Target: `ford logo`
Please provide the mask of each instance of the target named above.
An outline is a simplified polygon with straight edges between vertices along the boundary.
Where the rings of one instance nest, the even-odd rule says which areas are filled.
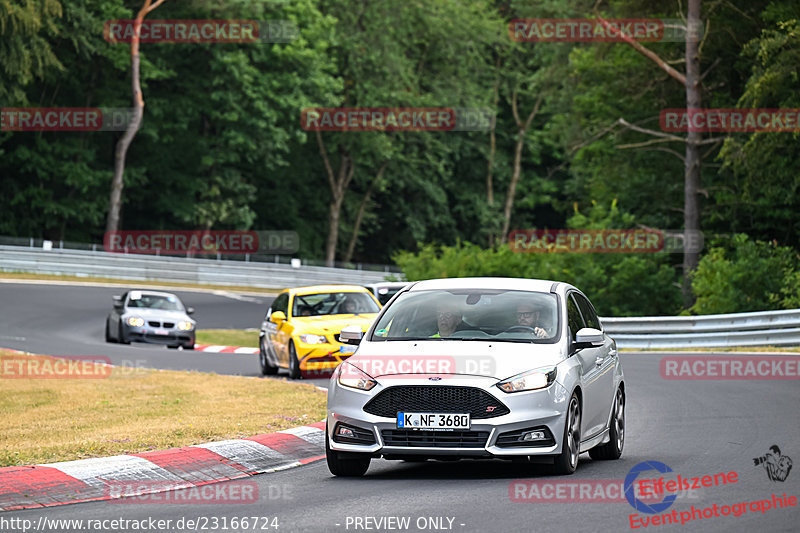
[[[431,381],[439,381],[443,378],[439,377],[429,377],[428,379]]]

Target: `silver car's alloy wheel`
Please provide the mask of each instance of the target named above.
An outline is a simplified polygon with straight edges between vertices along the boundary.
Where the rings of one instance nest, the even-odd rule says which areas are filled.
[[[579,457],[581,414],[580,405],[577,397],[574,393],[570,399],[566,414],[561,453],[555,457],[553,468],[554,473],[562,475],[569,475],[575,472],[578,464]]]
[[[567,442],[570,459],[570,465],[573,469],[577,467],[579,451],[580,433],[580,420],[581,416],[579,410],[577,398],[573,397],[570,403],[567,422],[568,424],[568,431]]]
[[[618,390],[616,394],[615,403],[614,426],[616,437],[616,445],[619,451],[622,451],[624,444],[625,421],[624,410],[624,398],[621,390]]]

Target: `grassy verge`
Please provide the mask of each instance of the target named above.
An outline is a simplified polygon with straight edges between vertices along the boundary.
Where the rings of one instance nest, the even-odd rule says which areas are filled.
[[[18,280],[56,281],[90,283],[97,283],[117,285],[123,288],[141,287],[186,288],[209,290],[221,290],[233,292],[243,292],[276,295],[280,292],[281,288],[265,288],[245,286],[214,285],[153,281],[119,280],[121,279],[94,277],[87,277],[67,275],[53,275],[33,273],[11,272],[0,272],[0,279]]]
[[[320,421],[325,417],[326,394],[310,385],[277,380],[190,372],[108,367],[91,363],[82,368],[83,379],[67,376],[54,363],[65,361],[45,356],[22,355],[0,350],[0,466],[34,464],[148,451],[261,434]],[[52,377],[48,379],[19,378],[22,367],[31,369],[31,364],[38,364],[38,375]],[[100,379],[85,379],[91,374]]]
[[[658,352],[763,352],[767,353],[772,352],[795,352],[800,353],[800,347],[785,347],[763,346],[755,347],[731,347],[709,348],[702,347],[692,348],[670,348],[658,349],[654,348],[646,349],[635,349],[631,348],[621,349],[622,352],[639,352],[643,351]]]
[[[207,330],[198,329],[196,333],[196,343],[203,345],[217,345],[247,347],[258,347],[258,339],[259,337],[258,330],[253,329],[247,330],[221,329],[205,329]]]

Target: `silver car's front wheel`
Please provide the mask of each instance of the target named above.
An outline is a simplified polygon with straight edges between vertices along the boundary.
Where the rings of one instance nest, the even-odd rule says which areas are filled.
[[[330,448],[327,426],[326,427],[326,436],[325,440],[326,450],[326,460],[329,470],[333,475],[343,477],[360,477],[364,475],[370,466],[371,458],[369,454],[358,453],[338,452]]]
[[[564,434],[562,442],[562,452],[555,458],[554,467],[555,474],[569,475],[575,472],[578,464],[580,441],[580,434],[581,414],[580,405],[577,396],[573,394],[568,405],[566,416]]]

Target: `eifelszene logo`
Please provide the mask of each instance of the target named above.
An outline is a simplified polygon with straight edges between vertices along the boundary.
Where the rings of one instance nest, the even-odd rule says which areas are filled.
[[[784,482],[790,473],[792,466],[792,459],[785,455],[782,455],[778,445],[772,445],[769,450],[765,455],[753,459],[756,466],[762,465],[766,471],[768,478],[774,482]]]

